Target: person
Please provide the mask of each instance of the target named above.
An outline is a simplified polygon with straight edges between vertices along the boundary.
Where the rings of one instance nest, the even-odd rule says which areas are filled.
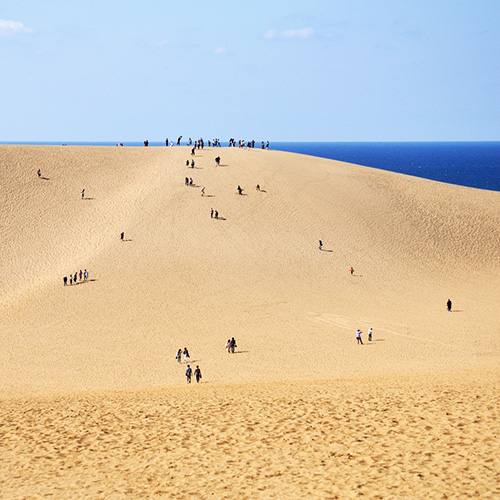
[[[194,168],[195,164],[194,160],[191,160],[191,168]]]
[[[189,178],[187,177],[185,177],[185,185],[189,185]]]
[[[226,350],[229,354],[231,351],[231,341],[229,338],[226,344]]]
[[[189,167],[189,160],[186,160],[186,167]]]
[[[41,176],[41,171],[39,168],[37,172],[39,179]]]
[[[70,287],[73,283],[72,275],[70,273],[70,279],[69,277],[70,283]]]
[[[205,191],[205,187],[202,187],[200,191],[201,191],[201,196],[204,196]]]
[[[186,372],[187,383],[191,383],[192,370],[189,364],[188,363],[185,374]]]
[[[450,299],[448,299],[447,304],[447,308],[448,312],[451,312],[452,310],[452,303]]]
[[[169,140],[167,137],[165,142],[167,147],[169,146]]]
[[[193,180],[191,177],[189,180],[189,186],[193,186]]]
[[[219,166],[220,164],[220,156],[216,157],[215,160],[216,166]]]
[[[201,371],[198,365],[197,365],[194,373],[196,381],[198,384],[202,377]]]
[[[124,239],[124,232],[121,232],[120,238],[122,242]]]
[[[64,276],[63,278],[64,286],[67,286],[67,282],[68,280],[67,276]]]
[[[218,219],[218,212],[216,209],[214,212],[214,218]]]
[[[81,199],[84,199],[85,194],[85,190],[84,188],[81,192]]]
[[[184,356],[184,360],[187,361],[190,357],[189,352],[186,346],[183,351]]]
[[[83,273],[81,269],[79,272],[79,278],[81,282],[82,280]]]
[[[256,190],[259,191],[260,191],[260,186],[258,183],[256,186]]]
[[[84,273],[84,280],[87,281],[89,276],[88,272],[85,268]]]
[[[372,341],[372,336],[373,328],[370,327],[368,330],[368,341],[372,342],[370,341]]]
[[[213,218],[214,216],[214,210],[215,209],[211,208],[210,217]]]
[[[322,240],[319,240],[319,248],[320,252],[322,250],[322,246],[323,246]]]
[[[241,195],[242,193],[242,189],[239,184],[237,187],[238,194]]]
[[[230,343],[230,347],[231,353],[234,353],[235,351],[235,347],[237,347],[236,342],[234,338],[235,337],[232,337]]]
[[[356,335],[357,343],[363,345],[363,343],[361,337],[362,331],[358,329],[356,332]]]
[[[353,275],[354,271],[353,267],[351,267],[350,270],[350,274]]]
[[[176,359],[178,363],[181,363],[181,359],[182,351],[181,349],[178,349],[176,356]]]
[[[75,272],[74,275],[74,283],[76,284],[78,280],[77,279],[77,272]]]

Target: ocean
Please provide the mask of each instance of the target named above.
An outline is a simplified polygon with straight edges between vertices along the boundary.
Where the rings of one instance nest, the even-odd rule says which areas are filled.
[[[341,142],[271,142],[270,149],[280,150],[342,161],[410,175],[447,183],[488,190],[500,191],[500,142]],[[67,145],[87,145],[116,146],[116,143],[106,142],[68,142]],[[125,142],[123,146],[143,146],[143,142]],[[17,144],[32,144],[58,145],[62,142],[27,143],[23,142]],[[148,146],[165,147],[165,142],[150,142]],[[222,146],[228,146],[227,142],[222,142]],[[260,140],[255,146],[260,146]],[[182,145],[187,145],[183,140]]]

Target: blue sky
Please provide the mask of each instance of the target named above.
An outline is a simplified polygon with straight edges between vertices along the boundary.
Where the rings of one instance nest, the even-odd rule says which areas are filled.
[[[0,80],[0,141],[158,141],[179,136],[287,141],[409,141],[432,140],[500,140],[499,128],[500,118],[500,1],[348,0],[189,1],[151,0],[136,1],[0,0],[0,58],[2,69]]]

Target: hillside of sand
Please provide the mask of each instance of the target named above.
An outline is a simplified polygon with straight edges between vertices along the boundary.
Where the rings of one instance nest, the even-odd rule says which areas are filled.
[[[459,187],[333,161],[273,151],[222,148],[197,150],[194,169],[185,166],[192,158],[188,147],[158,148],[0,146],[1,181],[0,202],[2,253],[0,264],[1,337],[0,394],[27,394],[162,387],[184,383],[183,370],[174,361],[176,351],[187,346],[194,362],[202,365],[207,383],[233,383],[423,373],[498,365],[498,298],[500,270],[499,193]],[[89,271],[89,282],[63,287],[63,278],[83,269]],[[355,343],[355,330],[370,328],[374,328],[374,341],[362,348]],[[238,356],[225,355],[226,340],[236,337]],[[453,313],[446,313],[447,298],[453,301]],[[220,219],[210,219],[210,209],[218,210]],[[194,186],[185,186],[185,177],[192,178]],[[216,156],[221,155],[221,166],[215,167]],[[324,242],[323,252],[318,250],[318,239]]]
[[[0,211],[2,246],[0,261],[0,393],[3,410],[0,420],[0,497],[5,498],[235,498],[454,498],[499,496],[500,465],[496,452],[499,369],[498,324],[500,193],[458,187],[342,163],[280,152],[227,148],[196,151],[194,169],[185,166],[192,159],[189,148],[141,148],[0,146]],[[203,383],[186,386],[185,363],[175,363],[175,352],[187,345],[193,364],[202,367]],[[90,279],[65,287],[62,278],[77,273],[88,269]],[[224,350],[227,339],[235,336],[238,346],[233,356]],[[355,329],[363,329],[364,346],[356,345]],[[373,342],[366,341],[367,328],[374,327]],[[445,311],[448,298],[453,301],[452,313]],[[219,211],[219,219],[210,218],[211,208]],[[192,178],[194,186],[185,186],[185,177]]]

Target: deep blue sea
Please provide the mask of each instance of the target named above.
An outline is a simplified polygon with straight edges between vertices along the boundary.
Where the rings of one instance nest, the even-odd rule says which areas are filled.
[[[385,143],[353,142],[344,143],[336,142],[270,142],[270,149],[280,150],[342,161],[448,183],[489,190],[500,191],[500,142],[389,142]],[[117,143],[105,142],[68,142],[67,145],[91,145],[114,146]],[[142,146],[143,142],[125,142],[123,146]],[[61,142],[30,143],[24,142],[18,144],[61,144]],[[165,143],[150,142],[149,146],[161,146],[165,147]],[[223,147],[228,144],[223,142]]]

